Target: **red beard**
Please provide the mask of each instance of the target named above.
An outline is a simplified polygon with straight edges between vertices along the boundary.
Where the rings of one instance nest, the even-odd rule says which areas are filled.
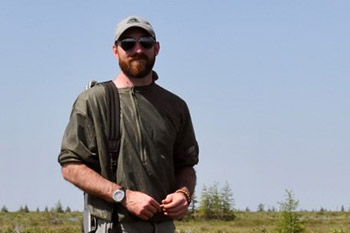
[[[130,60],[124,59],[126,60],[119,60],[119,65],[121,69],[128,77],[135,78],[142,78],[149,74],[152,70],[155,62],[155,55],[151,58],[147,57],[145,54],[141,53],[142,54],[136,54],[133,56],[128,59]]]

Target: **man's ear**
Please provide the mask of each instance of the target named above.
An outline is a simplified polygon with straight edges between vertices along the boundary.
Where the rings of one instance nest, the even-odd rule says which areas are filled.
[[[119,58],[118,52],[117,45],[113,45],[112,49],[114,57],[118,60]]]
[[[157,41],[154,46],[155,55],[157,56],[159,54],[160,48],[160,43]]]

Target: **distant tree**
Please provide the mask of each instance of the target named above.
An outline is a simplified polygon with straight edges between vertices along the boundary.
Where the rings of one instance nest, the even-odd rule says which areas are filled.
[[[204,185],[202,190],[201,197],[200,205],[199,210],[199,215],[204,218],[206,219],[210,219],[213,218],[214,212],[215,212],[214,207],[217,197],[217,195],[215,195],[215,191],[217,194],[217,184],[214,184],[214,185],[208,188]],[[216,188],[216,192],[215,190]]]
[[[233,195],[231,189],[227,183],[225,185],[220,191],[219,189],[219,185],[217,182],[208,188],[205,185],[202,190],[200,204],[198,211],[198,216],[205,219],[215,219],[232,220],[236,217],[233,212]]]
[[[234,203],[233,194],[231,189],[227,181],[221,190],[220,193],[221,204],[221,208],[224,213],[227,213],[233,210]]]
[[[206,185],[204,185],[201,192],[201,197],[199,209],[199,213],[198,211],[200,217],[207,218],[209,219],[211,216],[212,212],[210,208],[210,196],[207,189]]]
[[[29,211],[29,209],[27,205],[23,206],[25,207],[21,206],[20,207],[18,211],[18,212],[23,213],[28,213]]]
[[[189,207],[190,211],[190,215],[193,217],[195,212],[196,206],[197,202],[198,203],[196,194],[195,192],[192,194],[190,206]]]
[[[345,208],[343,204],[341,207],[341,211],[340,209],[341,212],[345,212]]]
[[[265,211],[264,208],[265,208],[264,204],[260,203],[258,206],[257,211],[260,212],[264,212]]]
[[[36,212],[40,212],[40,210],[38,206],[36,209]]]
[[[69,206],[67,206],[65,210],[65,212],[69,213],[70,211],[71,213],[71,210]]]
[[[222,212],[222,218],[225,220],[233,220],[235,217],[233,210],[234,212],[234,202],[233,193],[231,188],[228,182],[227,181],[220,191],[220,194],[221,208],[220,212]]]
[[[6,206],[4,204],[1,209],[1,212],[5,213],[9,212]]]
[[[279,221],[276,227],[276,233],[300,233],[304,232],[305,228],[303,222],[301,221],[301,217],[299,213],[296,212],[297,208],[298,208],[299,202],[295,200],[294,195],[291,191],[286,190],[287,194],[286,200],[283,202],[279,202],[280,206],[281,214]]]
[[[246,207],[245,210],[246,212],[250,212],[250,208],[248,207]]]
[[[44,212],[49,212],[49,210],[47,206],[45,206]]]
[[[55,208],[54,206],[53,211],[59,213],[63,213],[64,212],[63,207],[60,201],[59,201],[55,204]]]
[[[218,187],[218,183],[216,182],[211,186],[209,187],[208,192],[210,200],[210,207],[214,213],[218,213],[220,209],[221,206],[219,192]]]

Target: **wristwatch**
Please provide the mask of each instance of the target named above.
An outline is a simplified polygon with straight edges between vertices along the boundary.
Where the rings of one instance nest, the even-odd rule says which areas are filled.
[[[112,197],[116,204],[117,203],[122,203],[125,198],[125,190],[124,188],[121,188],[117,189],[117,190],[113,192]]]

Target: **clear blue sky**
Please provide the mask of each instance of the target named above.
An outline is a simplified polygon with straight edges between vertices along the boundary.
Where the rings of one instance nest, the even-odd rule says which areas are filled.
[[[0,102],[1,106],[0,123],[0,206],[5,205],[12,211],[26,204],[32,209],[51,207],[59,200],[73,209],[82,210],[82,193],[76,188],[62,179],[57,158],[64,129],[67,123],[73,101],[90,79],[105,80],[113,79],[120,70],[111,52],[115,25],[124,17],[135,14],[149,19],[155,28],[161,48],[155,67],[160,76],[159,84],[176,93],[186,100],[190,108],[200,148],[200,162],[196,169],[198,173],[198,195],[204,184],[208,186],[216,181],[223,184],[227,181],[231,186],[237,208],[242,209],[248,207],[254,211],[261,202],[267,207],[274,206],[285,197],[285,189],[293,190],[301,208],[309,209],[350,207],[349,165],[350,161],[350,90],[350,0],[278,0],[166,1],[160,0],[138,1],[133,0],[123,1],[112,0],[100,1],[34,1],[14,0],[0,2],[0,58],[1,69]]]

